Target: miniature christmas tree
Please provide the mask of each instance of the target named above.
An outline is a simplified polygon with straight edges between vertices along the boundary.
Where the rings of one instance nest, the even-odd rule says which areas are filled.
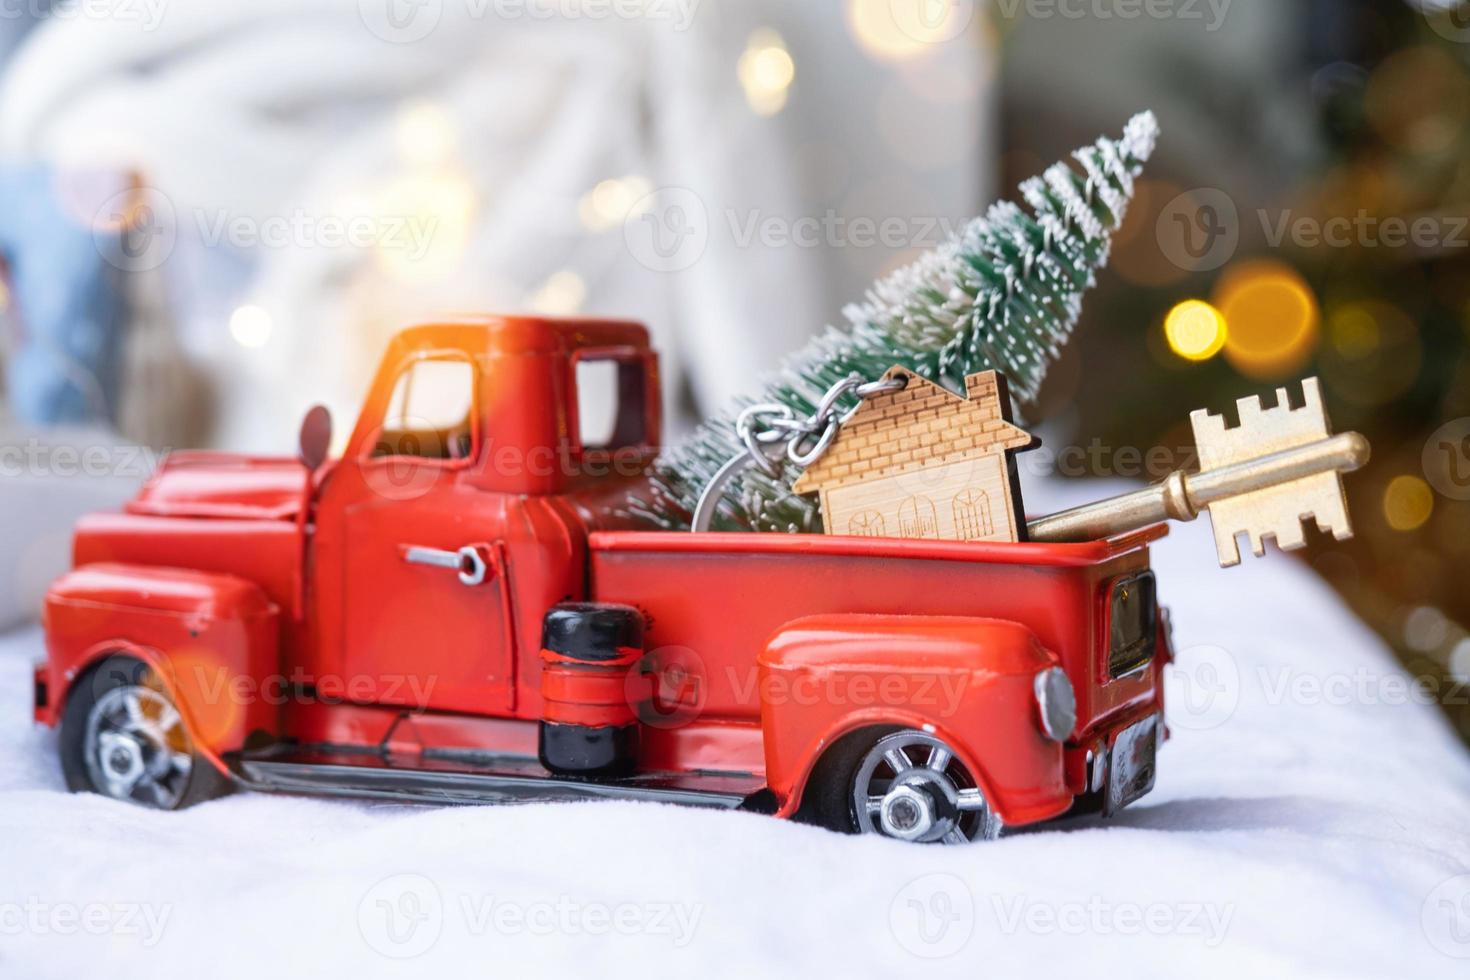
[[[1150,112],[1132,118],[1120,140],[1103,139],[1074,153],[1083,173],[1061,162],[1020,186],[1032,214],[1011,202],[998,203],[944,245],[874,286],[864,302],[845,309],[848,329],[829,328],[787,361],[759,394],[705,424],[657,465],[648,494],[630,502],[631,515],[665,529],[687,529],[701,492],[725,463],[745,449],[734,428],[740,409],[755,402],[788,404],[801,418],[811,414],[829,387],[852,374],[875,380],[896,364],[961,393],[966,376],[993,368],[1006,374],[1014,395],[1032,399],[1079,318],[1083,294],[1095,284],[1095,273],[1107,263],[1111,236],[1123,221],[1139,173],[1154,149],[1159,127]],[[753,469],[738,482],[715,520],[714,529],[810,532],[820,530],[818,505],[790,491],[799,469],[785,462],[775,477]]]

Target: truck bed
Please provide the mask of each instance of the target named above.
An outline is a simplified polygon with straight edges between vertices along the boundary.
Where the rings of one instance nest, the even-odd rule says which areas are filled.
[[[699,692],[701,718],[740,721],[759,718],[754,661],[774,633],[788,622],[819,614],[959,616],[1025,623],[1045,647],[1058,655],[1073,678],[1096,675],[1103,638],[1100,594],[1109,579],[1148,567],[1148,545],[1168,532],[1158,527],[1114,539],[1079,544],[967,543],[804,535],[608,532],[591,535],[591,598],[635,606],[645,612],[647,649],[671,648],[707,680],[707,689]],[[1078,683],[1079,734],[1106,718],[1117,717],[1153,695],[1152,677],[1143,676],[1106,681],[1095,688]]]

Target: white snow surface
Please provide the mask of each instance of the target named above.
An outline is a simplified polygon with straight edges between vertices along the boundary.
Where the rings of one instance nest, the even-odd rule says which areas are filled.
[[[1163,598],[1173,611],[1179,660],[1170,688],[1172,739],[1162,748],[1155,792],[1108,824],[1089,817],[964,848],[930,848],[836,835],[759,816],[621,803],[439,809],[244,794],[171,815],[63,792],[55,734],[29,724],[29,668],[42,646],[33,628],[0,641],[0,978],[326,977],[763,976],[1467,977],[1470,968],[1470,760],[1434,707],[1419,703],[1383,645],[1309,572],[1279,555],[1222,573],[1204,525],[1179,529],[1154,550]]]

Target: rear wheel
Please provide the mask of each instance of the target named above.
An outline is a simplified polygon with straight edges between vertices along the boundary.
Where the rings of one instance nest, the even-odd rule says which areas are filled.
[[[963,844],[997,837],[1001,826],[978,784],[948,745],[933,735],[914,729],[885,729],[859,733],[840,742],[817,767],[803,807],[803,818],[841,832],[872,834],[915,843]]]
[[[175,810],[224,795],[232,788],[228,780],[196,752],[181,715],[157,675],[142,660],[118,656],[105,661],[78,680],[63,715],[60,738],[62,763],[68,788],[75,792],[91,792],[155,809]]]

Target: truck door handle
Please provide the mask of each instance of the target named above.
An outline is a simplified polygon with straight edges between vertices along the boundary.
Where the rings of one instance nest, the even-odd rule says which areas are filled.
[[[471,545],[455,551],[450,551],[414,546],[408,546],[403,559],[408,563],[456,571],[461,583],[469,587],[479,586],[486,581],[489,567],[479,550]]]

